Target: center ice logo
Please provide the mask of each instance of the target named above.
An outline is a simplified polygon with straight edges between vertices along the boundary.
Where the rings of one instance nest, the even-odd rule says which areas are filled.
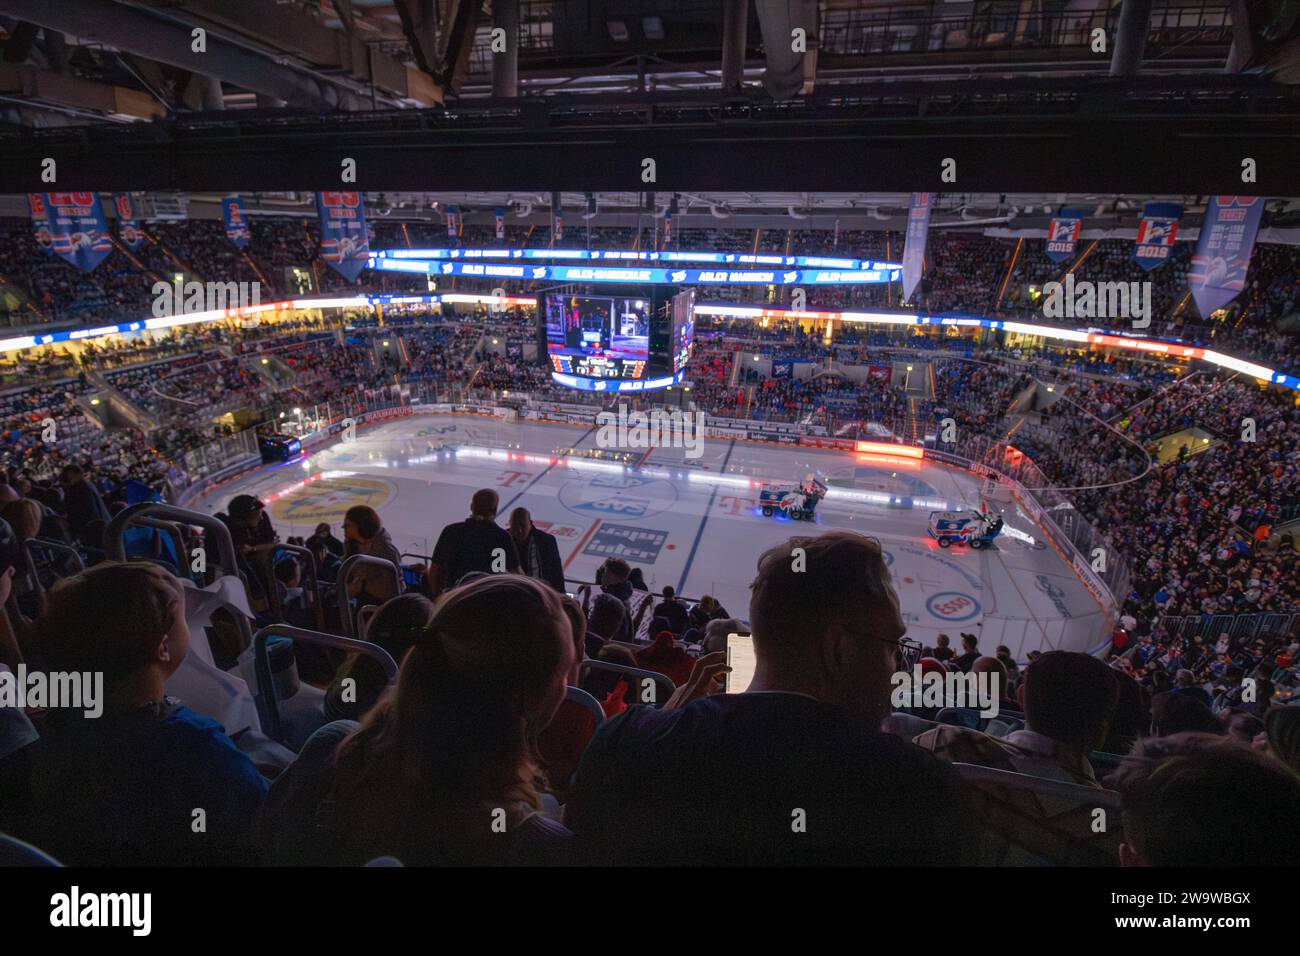
[[[374,508],[382,507],[392,497],[392,488],[386,481],[359,477],[318,479],[304,484],[297,489],[289,491],[272,503],[271,510],[274,517],[279,520],[304,523],[341,520],[348,509],[356,505],[367,505]]]
[[[558,498],[569,511],[586,516],[593,514],[608,518],[644,518],[659,514],[675,505],[678,499],[677,489],[671,481],[634,475],[621,476],[601,476],[588,480],[571,481],[562,486]]]

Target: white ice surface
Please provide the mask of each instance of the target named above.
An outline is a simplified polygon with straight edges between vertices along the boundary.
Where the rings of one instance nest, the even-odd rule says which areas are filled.
[[[376,506],[400,551],[429,556],[442,526],[466,517],[472,492],[490,486],[501,495],[500,523],[516,505],[529,508],[535,522],[558,537],[567,577],[588,581],[607,554],[620,553],[642,570],[652,590],[671,585],[687,598],[715,595],[734,616],[748,618],[748,590],[759,554],[791,536],[847,528],[881,540],[912,636],[928,646],[938,634],[977,633],[985,654],[1004,642],[1020,660],[1035,647],[1090,651],[1105,639],[1101,608],[1031,520],[1013,503],[1001,506],[1006,526],[994,550],[941,549],[925,534],[930,511],[979,507],[979,480],[963,471],[935,464],[865,458],[851,453],[716,439],[703,441],[702,457],[688,460],[682,447],[633,451],[632,466],[598,451],[595,431],[576,426],[510,422],[484,417],[434,415],[390,421],[359,432],[354,440],[320,448],[304,460],[268,467],[225,485],[193,506],[214,513],[236,494],[252,492],[268,502],[279,536],[310,535],[318,521],[330,521],[340,537],[342,513],[354,503]],[[756,504],[762,482],[790,485],[812,471],[831,484],[812,524],[762,516]]]

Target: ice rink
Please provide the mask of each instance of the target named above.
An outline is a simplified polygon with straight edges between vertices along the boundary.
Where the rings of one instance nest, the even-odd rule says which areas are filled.
[[[467,517],[471,494],[479,488],[492,487],[501,495],[500,524],[516,505],[528,508],[538,526],[557,536],[568,578],[587,582],[607,555],[620,555],[642,570],[652,590],[669,584],[690,599],[712,594],[736,617],[747,618],[749,589],[759,553],[791,536],[844,528],[877,537],[883,546],[912,637],[929,646],[937,634],[977,633],[983,653],[1006,643],[1018,660],[1037,647],[1094,651],[1108,634],[1101,606],[1016,502],[989,507],[1001,511],[1006,525],[993,550],[941,549],[925,533],[930,511],[980,507],[980,482],[965,471],[930,463],[723,439],[704,439],[701,458],[687,459],[683,448],[666,448],[614,453],[597,448],[595,428],[450,415],[428,415],[392,420],[358,431],[355,438],[319,448],[305,458],[252,472],[200,498],[192,507],[213,514],[237,493],[252,493],[266,501],[279,536],[310,535],[318,522],[329,521],[341,538],[341,517],[350,506],[367,503],[378,510],[400,551],[429,556],[442,526]],[[762,515],[756,502],[764,482],[790,486],[811,471],[831,486],[812,523]]]

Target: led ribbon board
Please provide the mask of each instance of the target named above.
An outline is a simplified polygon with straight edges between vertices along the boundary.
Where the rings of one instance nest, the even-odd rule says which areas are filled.
[[[874,260],[819,256],[789,256],[700,251],[661,251],[552,249],[463,249],[429,248],[373,251],[370,256],[373,269],[375,260],[387,259],[404,260],[470,260],[493,259],[524,260],[570,260],[629,261],[667,263],[710,263],[725,265],[763,266],[785,268],[789,267],[840,270],[859,270],[885,272],[901,270],[901,264]]]
[[[565,374],[557,372],[551,372],[551,378],[558,383],[572,389],[600,392],[625,392],[654,390],[680,384],[685,377],[685,369],[672,376],[657,377],[652,379],[630,380],[611,378],[590,378]]]
[[[578,266],[515,265],[379,258],[371,260],[371,267],[380,271],[434,275],[525,281],[694,285],[817,285],[876,284],[898,281],[897,270],[835,270],[801,269],[769,270],[747,269],[685,269]]]

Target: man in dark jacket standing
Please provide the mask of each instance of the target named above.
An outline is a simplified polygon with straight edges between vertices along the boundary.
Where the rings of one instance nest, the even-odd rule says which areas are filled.
[[[539,579],[564,594],[564,574],[557,541],[554,536],[539,529],[532,523],[529,511],[521,506],[512,511],[509,521],[509,530],[518,554],[521,570],[529,576]]]
[[[519,561],[512,536],[494,522],[500,498],[492,489],[481,489],[474,494],[471,503],[471,515],[467,520],[447,525],[440,534],[432,556],[433,560],[428,572],[429,592],[435,596],[452,587],[466,574],[473,571],[488,573],[513,572],[519,570]]]

